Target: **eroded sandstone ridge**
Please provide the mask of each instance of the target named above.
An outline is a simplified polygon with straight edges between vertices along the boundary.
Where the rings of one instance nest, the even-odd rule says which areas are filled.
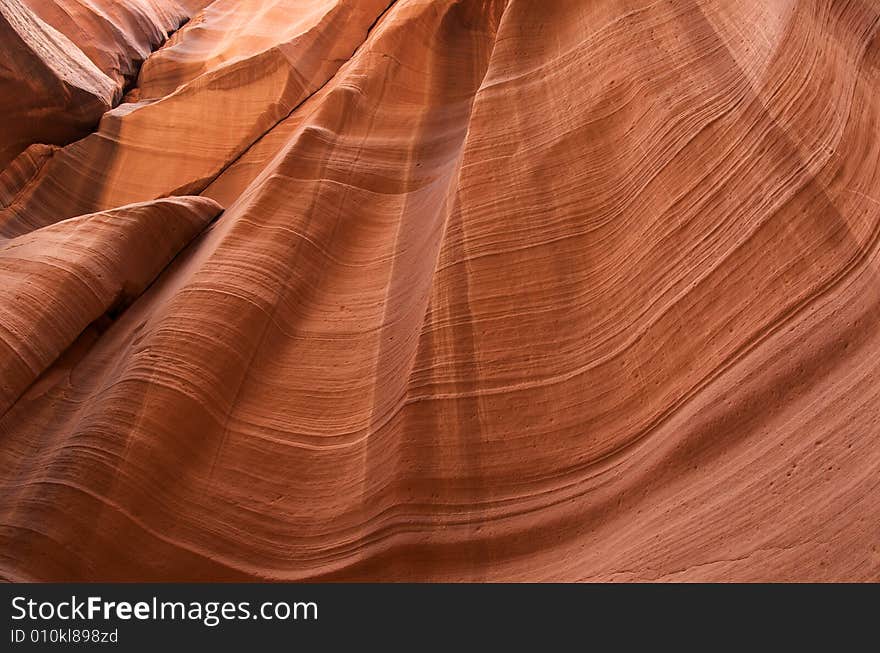
[[[880,4],[864,0],[255,0],[0,0],[0,516],[0,576],[12,580],[240,580],[245,579],[517,580],[878,580],[880,563]]]

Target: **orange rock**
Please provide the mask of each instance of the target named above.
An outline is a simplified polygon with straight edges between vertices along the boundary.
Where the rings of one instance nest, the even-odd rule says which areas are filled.
[[[623,0],[398,0],[394,2],[219,0],[208,5],[144,63],[133,100],[105,113],[95,133],[67,147],[32,146],[0,173],[0,261],[28,242],[25,260],[63,261],[62,270],[21,277],[3,299],[1,384],[9,405],[0,419],[0,576],[12,580],[640,580],[663,581],[875,580],[880,572],[875,526],[880,520],[880,329],[880,139],[880,8],[866,2],[722,0],[640,3]],[[53,245],[78,220],[93,244]],[[133,272],[146,265],[112,319],[102,319]],[[193,238],[220,208],[206,199],[150,200],[183,193],[197,193],[226,207],[222,217]],[[101,289],[85,302],[59,291],[75,284]],[[121,205],[139,201],[142,223]],[[167,207],[164,221],[149,218],[156,206]]]
[[[67,144],[93,131],[102,115],[120,100],[124,85],[136,76],[141,62],[207,0],[95,0],[85,3],[78,0],[0,0],[0,54],[4,63],[0,71],[0,114],[5,120],[0,126],[0,170],[31,143]]]
[[[0,167],[4,167],[27,146],[34,142],[63,143],[82,135],[95,126],[103,113],[111,107],[117,90],[112,81],[60,32],[41,20],[18,0],[0,0],[0,57],[4,63],[0,67],[0,134]]]
[[[120,312],[136,299],[178,252],[220,212],[220,206],[210,199],[198,197],[183,197],[160,200],[66,220],[5,242],[0,251],[0,305],[3,317],[0,323],[0,413],[5,412],[27,386],[39,377],[87,327],[106,314]]]
[[[121,88],[128,81],[137,76],[139,65],[179,27],[211,0],[90,0],[86,2],[79,0],[20,0],[38,16],[62,33]]]

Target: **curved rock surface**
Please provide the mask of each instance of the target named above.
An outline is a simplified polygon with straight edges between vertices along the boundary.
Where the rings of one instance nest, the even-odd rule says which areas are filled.
[[[826,0],[554,0],[217,0],[203,9],[154,0],[157,11],[193,10],[194,18],[143,64],[136,87],[87,137],[68,146],[35,143],[0,173],[0,342],[0,576],[12,580],[560,580],[633,581],[878,580],[880,564],[880,5]],[[81,51],[121,51],[97,32]]]
[[[20,0],[39,17],[62,33],[121,88],[137,76],[139,65],[176,30],[211,0]]]
[[[4,167],[23,150],[34,142],[64,143],[95,125],[102,114],[112,106],[116,89],[112,81],[68,39],[60,32],[40,19],[18,0],[0,0],[0,56],[4,64],[0,68],[0,114],[3,118],[0,128],[0,167]]]
[[[121,99],[125,85],[136,76],[141,62],[207,0],[0,0],[0,108],[0,170],[25,148],[34,143],[64,144],[82,137],[94,129],[103,114]]]
[[[0,303],[4,316],[0,323],[0,414],[72,344],[88,326],[109,313],[119,313],[148,286],[178,252],[220,212],[219,204],[207,198],[181,197],[122,207],[105,212],[69,219],[4,242],[0,250]]]

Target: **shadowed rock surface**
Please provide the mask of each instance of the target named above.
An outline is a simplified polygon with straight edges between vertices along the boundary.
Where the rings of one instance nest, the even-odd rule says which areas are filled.
[[[759,0],[260,0],[85,2],[0,0],[5,24],[20,40],[0,82],[24,86],[0,106],[4,152],[19,148],[0,173],[0,574],[7,580],[506,580],[677,581],[878,580],[880,566],[880,5],[868,1]],[[95,117],[82,139],[46,137],[40,125],[81,114]],[[101,28],[63,18],[100,7]],[[123,98],[122,89],[144,56],[137,80]]]

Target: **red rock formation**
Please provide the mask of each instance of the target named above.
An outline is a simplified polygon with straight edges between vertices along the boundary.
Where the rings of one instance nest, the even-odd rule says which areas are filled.
[[[211,0],[20,0],[38,16],[69,38],[85,55],[120,87],[137,74],[139,65],[179,27]]]
[[[84,136],[96,126],[101,116],[121,98],[125,82],[136,75],[139,64],[175,29],[208,0],[0,0],[0,115],[5,119],[0,126],[0,170],[31,143],[64,144]]]
[[[33,145],[0,174],[0,271],[19,285],[0,295],[0,381],[7,406],[0,420],[0,576],[23,580],[366,579],[413,580],[877,580],[880,449],[880,138],[880,8],[871,2],[788,1],[484,0],[216,0],[146,61],[130,101],[105,113],[96,132],[65,148]],[[207,199],[155,200],[184,193],[200,194],[227,208],[217,222],[184,246],[219,209]],[[88,301],[72,301],[72,284],[92,289]],[[122,51],[97,35],[94,51]]]
[[[8,316],[1,326],[4,335],[0,339],[0,413],[5,412],[27,387],[40,376],[85,329],[107,313],[119,312],[140,295],[176,254],[220,212],[219,204],[207,198],[183,197],[160,200],[66,220],[6,241],[0,251],[0,302]]]
[[[27,146],[35,142],[63,143],[94,126],[102,114],[112,106],[115,88],[112,82],[77,48],[62,34],[29,11],[19,0],[0,0],[0,55],[4,64],[0,68],[0,114],[4,118],[0,124],[0,167],[4,167]]]

